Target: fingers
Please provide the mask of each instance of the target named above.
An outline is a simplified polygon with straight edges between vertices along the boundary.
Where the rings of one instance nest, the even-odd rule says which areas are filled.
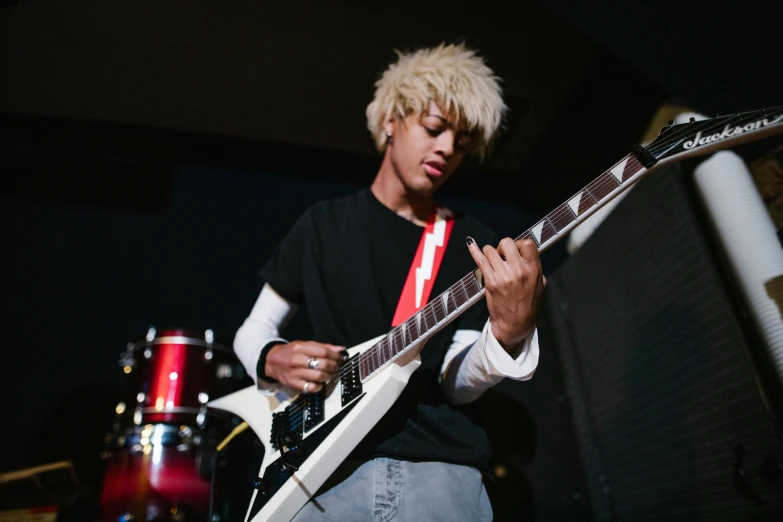
[[[297,347],[297,351],[299,354],[303,354],[307,357],[312,357],[322,359],[326,359],[337,362],[340,361],[340,352],[346,348],[344,347],[323,343],[319,343],[312,341],[303,341]]]
[[[339,368],[338,362],[331,359],[318,357],[312,357],[302,353],[295,353],[291,361],[293,367],[300,368],[310,368],[310,360],[314,360],[317,361],[317,369],[329,373],[336,373]]]
[[[505,261],[497,250],[489,245],[487,245],[481,250],[488,261],[494,272],[497,272],[503,270]]]
[[[322,383],[328,382],[332,380],[334,375],[321,370],[303,369],[297,369],[294,373],[294,377],[307,381]]]
[[[510,238],[506,237],[500,241],[497,250],[505,262],[516,265],[517,264],[523,262],[517,244]]]
[[[544,276],[537,244],[532,240],[526,239],[515,242],[523,261],[540,279],[542,283],[541,288],[543,289],[546,284],[546,280]]]
[[[540,266],[540,260],[538,248],[535,242],[530,239],[524,239],[514,242],[522,259],[528,264],[532,264]]]
[[[308,393],[314,393],[319,391],[325,386],[321,383],[316,382],[308,381],[304,379],[292,379],[289,385],[293,389],[302,391]],[[306,391],[305,388],[305,384],[307,384]]]
[[[472,237],[468,236],[466,239],[466,241],[470,255],[472,256],[478,267],[486,277],[486,274],[492,269],[489,262],[475,241]]]

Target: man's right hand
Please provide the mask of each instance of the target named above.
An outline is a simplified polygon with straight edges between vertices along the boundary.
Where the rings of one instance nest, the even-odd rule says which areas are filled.
[[[297,341],[275,346],[268,351],[265,364],[264,373],[269,377],[275,379],[285,386],[310,393],[318,391],[322,388],[324,384],[337,378],[339,369],[340,353],[345,350],[345,347],[311,341]]]

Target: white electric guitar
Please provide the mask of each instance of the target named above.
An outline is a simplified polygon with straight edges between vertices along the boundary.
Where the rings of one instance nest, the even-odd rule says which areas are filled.
[[[339,379],[327,384],[319,393],[305,394],[282,390],[272,396],[263,394],[253,386],[209,403],[209,407],[228,411],[242,418],[249,425],[264,444],[265,452],[245,521],[286,521],[292,519],[398,398],[412,374],[420,365],[419,352],[428,339],[484,296],[482,275],[478,269],[469,273],[407,320],[384,335],[348,350],[348,356],[341,365]],[[655,140],[643,146],[634,146],[629,154],[519,237],[533,239],[542,253],[598,209],[649,173],[663,165],[783,132],[783,106],[680,124],[669,123]]]

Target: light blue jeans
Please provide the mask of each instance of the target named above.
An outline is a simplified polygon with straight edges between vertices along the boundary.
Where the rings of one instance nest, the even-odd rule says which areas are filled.
[[[293,520],[297,522],[321,521],[347,522],[360,521],[388,522],[393,520],[402,522],[445,521],[468,521],[472,522],[491,521],[493,516],[491,506],[479,471],[470,467],[439,462],[413,462],[382,458],[363,463],[345,479],[328,489],[321,492],[301,510]]]

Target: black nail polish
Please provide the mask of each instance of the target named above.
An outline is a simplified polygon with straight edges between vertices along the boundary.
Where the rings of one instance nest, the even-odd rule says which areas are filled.
[[[473,238],[469,236],[467,236],[466,239],[466,244],[469,246],[473,244],[474,242]]]

